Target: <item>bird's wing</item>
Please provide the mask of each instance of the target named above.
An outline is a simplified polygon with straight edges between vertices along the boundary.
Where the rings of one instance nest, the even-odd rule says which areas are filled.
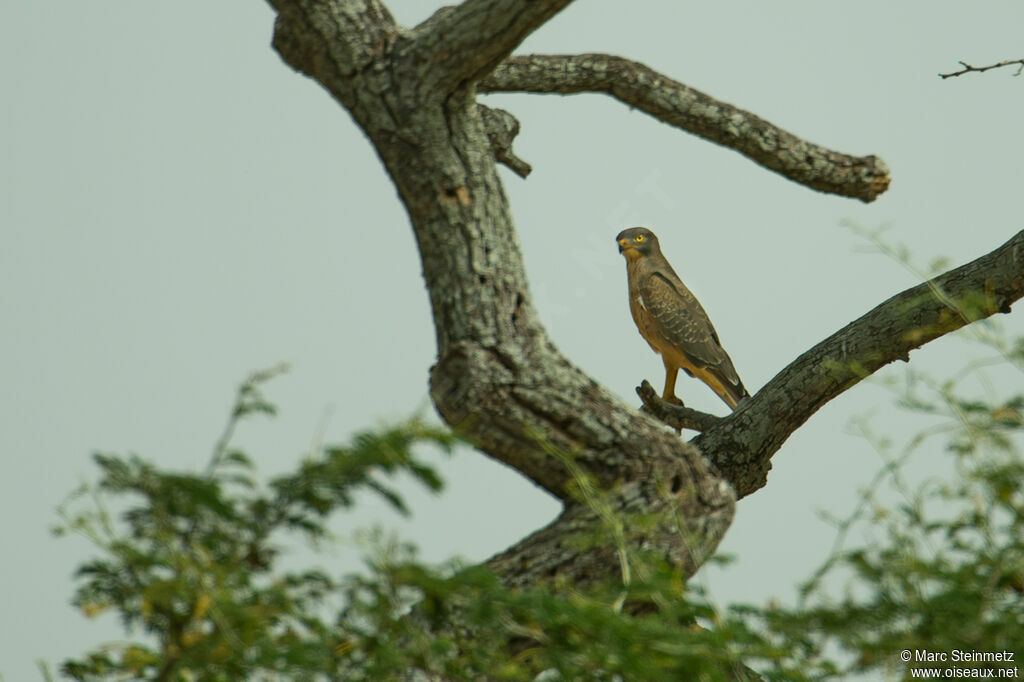
[[[739,384],[739,379],[726,353],[720,343],[717,334],[706,313],[694,295],[680,282],[673,282],[661,272],[653,272],[639,281],[639,292],[654,324],[653,332],[657,333],[662,341],[680,350],[698,367],[714,368],[722,372],[729,382]]]

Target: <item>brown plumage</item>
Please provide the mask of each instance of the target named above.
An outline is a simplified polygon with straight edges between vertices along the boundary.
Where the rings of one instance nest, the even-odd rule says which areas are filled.
[[[666,378],[662,399],[682,403],[673,393],[679,368],[707,384],[733,410],[742,398],[748,395],[708,316],[693,294],[685,286],[661,252],[658,240],[654,233],[642,226],[621,231],[616,238],[620,251],[626,259],[630,309],[639,331],[655,352],[661,354],[666,370]]]

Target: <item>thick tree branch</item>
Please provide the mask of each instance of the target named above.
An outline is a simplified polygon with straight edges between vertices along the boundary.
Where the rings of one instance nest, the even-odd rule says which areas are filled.
[[[447,93],[462,84],[477,80],[488,73],[532,32],[569,4],[572,0],[467,0],[458,5],[441,9],[414,29],[417,57],[430,65],[425,74],[431,86]]]
[[[681,496],[679,487],[688,487],[689,474],[663,481],[656,474],[647,479],[636,479],[621,486],[603,501],[609,504],[599,511],[580,502],[570,502],[555,521],[487,561],[486,565],[509,586],[525,586],[558,581],[578,589],[611,579],[629,585],[628,557],[643,549],[671,548],[665,558],[680,566],[686,575],[694,573],[718,546],[715,537],[731,524],[734,511],[734,494],[730,486],[720,480],[716,489],[703,491],[692,490]],[[702,525],[694,526],[686,517],[687,509],[679,503],[690,495],[711,493],[705,500],[711,511],[702,515]],[[659,524],[645,523],[632,530],[628,524],[633,516],[663,519]],[[620,528],[610,521],[627,522]]]
[[[274,46],[291,65],[297,60],[310,68],[307,74],[314,78],[334,78],[351,76],[378,59],[384,47],[394,39],[399,29],[389,11],[379,0],[347,0],[343,1],[317,0],[306,2],[299,0],[267,0],[279,12],[275,25]],[[306,37],[311,33],[319,36],[320,40],[311,41]],[[295,50],[311,50],[315,51],[294,55]]]
[[[1012,304],[1024,295],[1024,230],[995,251],[896,295],[802,354],[733,413],[691,440],[732,484],[741,498],[764,486],[771,459],[788,437],[823,405],[885,365],[897,359],[908,360],[910,351],[972,322],[999,313],[1009,313]]]
[[[480,92],[531,92],[569,94],[589,92],[603,92],[662,121],[739,152],[757,163],[794,181],[817,190],[870,202],[887,189],[890,182],[888,167],[876,156],[855,157],[833,151],[806,141],[756,116],[664,76],[639,63],[611,55],[585,54],[572,56],[550,55],[514,56],[498,65],[478,86]]]
[[[958,77],[965,74],[974,72],[978,73],[1013,65],[1018,65],[1017,71],[1012,75],[1019,76],[1024,70],[1024,59],[1013,59],[1007,60],[981,67],[975,67],[963,61],[958,62],[963,68],[955,72],[943,73],[937,74],[943,79],[947,79],[953,77]]]

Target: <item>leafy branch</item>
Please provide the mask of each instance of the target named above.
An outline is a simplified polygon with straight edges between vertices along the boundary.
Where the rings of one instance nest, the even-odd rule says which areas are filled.
[[[329,537],[327,523],[332,513],[353,507],[357,490],[370,490],[403,514],[409,512],[396,488],[385,481],[403,472],[434,492],[443,486],[437,472],[416,453],[425,444],[449,453],[458,440],[449,432],[413,419],[389,428],[357,434],[350,444],[327,447],[322,455],[305,460],[296,472],[277,477],[262,486],[253,477],[253,463],[244,453],[230,449],[230,440],[238,425],[252,414],[275,414],[275,407],[261,395],[261,386],[282,371],[279,367],[254,374],[240,387],[224,431],[203,474],[163,470],[137,456],[94,455],[101,474],[97,483],[77,491],[62,509],[63,524],[56,532],[79,532],[93,541],[100,555],[80,566],[74,604],[88,617],[114,609],[127,631],[146,633],[143,641],[108,645],[63,665],[62,672],[73,679],[240,680],[255,675],[289,678],[313,673],[335,674],[340,663],[333,646],[339,636],[323,606],[342,591],[340,581],[317,569],[290,571],[279,568],[280,544],[296,531],[318,543]]]

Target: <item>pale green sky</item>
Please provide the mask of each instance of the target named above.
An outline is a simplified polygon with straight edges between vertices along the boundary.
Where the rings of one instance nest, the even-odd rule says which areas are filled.
[[[282,416],[244,428],[241,439],[268,475],[293,466],[326,419],[328,442],[427,405],[426,379],[436,348],[409,222],[375,154],[351,120],[315,83],[291,71],[270,48],[273,14],[264,2],[7,1],[0,29],[0,406],[0,549],[6,588],[0,598],[0,674],[12,682],[37,678],[35,659],[54,663],[121,635],[112,618],[88,622],[70,608],[73,569],[89,555],[84,541],[51,539],[56,507],[75,484],[95,476],[90,451],[137,452],[171,468],[201,466],[221,428],[234,388],[250,370],[288,360],[294,369],[266,389]],[[623,265],[612,238],[623,227],[641,224],[654,228],[675,268],[707,308],[747,387],[753,392],[806,348],[915,281],[885,258],[856,251],[861,241],[838,225],[846,218],[871,228],[884,224],[924,262],[948,254],[957,264],[991,250],[1021,229],[1024,81],[1005,70],[944,82],[935,76],[962,59],[980,64],[1020,56],[1024,3],[758,2],[629,3],[580,0],[530,39],[521,52],[611,52],[638,60],[818,143],[849,153],[880,155],[892,169],[893,187],[872,205],[818,194],[602,96],[504,96],[486,98],[520,117],[519,154],[536,169],[526,182],[503,171],[538,309],[558,347],[631,405],[640,379],[662,380],[661,365],[628,318]],[[878,462],[865,443],[845,431],[850,417],[889,403],[879,387],[862,384],[822,410],[777,454],[767,487],[742,503],[722,549],[738,554],[736,565],[711,577],[719,602],[783,597],[829,549],[833,531],[817,520],[816,509],[846,512]],[[440,463],[450,490],[437,500],[412,492],[415,519],[399,523],[369,504],[358,523],[393,522],[433,560],[455,554],[480,561],[551,519],[557,505],[515,473],[472,452]],[[949,338],[912,355],[912,365],[940,372],[961,360],[965,345]],[[720,413],[725,408],[707,388],[681,377],[677,391],[692,406]],[[435,4],[406,0],[389,6],[407,25],[428,16]],[[350,554],[320,559],[332,571],[357,567]],[[369,240],[379,248],[379,259],[351,246]],[[1003,321],[1019,334],[1024,328],[1017,312]]]

